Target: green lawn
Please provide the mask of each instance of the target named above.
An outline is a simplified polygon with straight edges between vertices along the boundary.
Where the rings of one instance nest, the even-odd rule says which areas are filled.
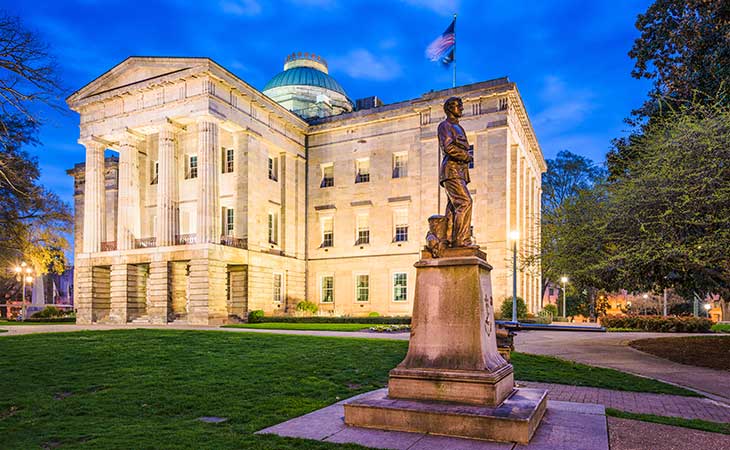
[[[351,332],[365,330],[376,325],[372,324],[352,323],[286,323],[264,322],[266,323],[238,324],[224,325],[223,328],[239,328],[262,329],[288,330],[333,331]]]
[[[74,325],[76,322],[58,322],[46,321],[42,322],[20,321],[0,321],[0,326],[22,326],[45,325]]]
[[[688,419],[677,417],[661,416],[650,414],[640,414],[617,410],[610,408],[606,408],[606,414],[613,417],[650,422],[695,429],[705,431],[730,435],[730,423],[725,423],[713,422],[697,419]]]
[[[3,449],[21,449],[45,447],[123,449],[207,448],[310,449],[360,448],[268,436],[255,436],[253,432],[322,407],[347,397],[384,386],[390,369],[402,360],[407,349],[407,341],[199,331],[132,329],[125,330],[35,334],[0,338],[0,379],[12,382],[12,388],[0,392],[0,433]],[[610,380],[627,389],[647,389],[653,393],[669,388],[665,385],[607,369],[596,369],[551,358],[514,354],[516,377],[522,380],[576,382],[603,387]],[[195,420],[202,416],[226,417],[229,421],[219,424],[208,424]]]

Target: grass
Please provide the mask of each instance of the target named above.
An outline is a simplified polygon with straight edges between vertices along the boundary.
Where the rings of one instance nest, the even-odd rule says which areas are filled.
[[[259,329],[290,330],[330,331],[336,331],[351,332],[365,330],[374,325],[370,324],[356,323],[285,323],[265,322],[267,323],[239,324],[224,325],[223,328],[236,328]]]
[[[711,331],[718,333],[730,333],[730,323],[716,323],[711,327]]]
[[[622,391],[643,392],[686,396],[693,397],[701,397],[701,395],[695,392],[648,378],[640,377],[611,369],[595,367],[547,356],[527,354],[512,352],[512,362],[515,368],[515,380],[533,381],[603,388]]]
[[[730,435],[730,423],[724,423],[714,422],[697,419],[688,419],[677,417],[661,416],[650,414],[642,414],[623,411],[610,408],[606,408],[606,414],[607,416],[662,424],[694,429],[710,432]]]
[[[730,336],[719,336],[673,337],[635,340],[628,344],[635,349],[678,363],[722,370],[730,370]]]
[[[12,388],[0,391],[0,433],[3,449],[52,448],[154,449],[245,448],[288,450],[295,449],[354,449],[362,448],[252,434],[258,430],[323,407],[350,396],[382,387],[387,383],[388,371],[404,358],[408,342],[388,339],[363,339],[177,330],[129,329],[125,330],[33,334],[0,338],[0,379],[12,381]],[[516,353],[513,361],[517,378],[528,381],[567,382],[585,385],[663,392],[679,388],[607,369],[599,369],[551,358]],[[209,424],[195,420],[203,415],[228,418],[223,424]]]

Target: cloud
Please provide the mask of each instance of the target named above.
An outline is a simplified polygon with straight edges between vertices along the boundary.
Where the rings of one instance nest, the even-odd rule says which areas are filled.
[[[409,5],[428,9],[442,16],[450,16],[458,11],[460,4],[460,0],[401,0]]]
[[[334,69],[342,71],[351,77],[357,79],[384,81],[396,79],[402,75],[402,69],[396,60],[390,57],[376,57],[369,51],[365,49],[355,49],[343,56],[331,58],[329,62],[329,66]]]
[[[595,108],[593,91],[582,89],[570,89],[562,78],[552,75],[545,77],[539,96],[547,106],[536,114],[533,119],[533,124],[547,134],[561,133],[582,123]]]
[[[254,16],[259,15],[262,11],[261,5],[255,0],[224,0],[219,3],[223,11],[223,12],[240,16]]]

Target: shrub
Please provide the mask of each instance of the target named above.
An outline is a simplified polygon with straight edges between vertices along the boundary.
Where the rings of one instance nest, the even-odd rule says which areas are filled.
[[[507,297],[503,302],[500,308],[501,318],[504,320],[512,320],[512,297]],[[526,305],[524,301],[521,297],[516,297],[517,301],[517,315],[519,320],[527,316],[527,309]]]
[[[380,317],[380,314],[377,312],[373,311],[368,314],[368,317]]]
[[[713,325],[712,324],[711,331],[718,333],[730,333],[730,323],[718,323]]]
[[[31,316],[32,318],[43,319],[47,319],[51,318],[62,317],[65,315],[64,311],[60,309],[53,306],[46,306],[44,309],[35,313]]]
[[[264,322],[265,317],[264,316],[264,311],[262,310],[254,310],[249,312],[248,318],[248,322],[251,323],[259,323]]]
[[[263,317],[263,311],[260,322],[279,323],[352,323],[375,324],[410,324],[412,319],[408,316],[396,317],[347,317],[325,316],[298,317],[284,316]]]
[[[318,309],[317,305],[310,301],[304,300],[299,302],[296,306],[296,311],[307,312],[313,314],[317,313]]]
[[[557,317],[559,315],[558,308],[556,305],[552,304],[549,304],[545,305],[542,311],[548,313],[553,317]]]
[[[602,326],[609,328],[639,329],[644,331],[657,332],[695,332],[702,333],[709,332],[712,325],[711,320],[704,318],[669,316],[671,317],[651,316],[629,315],[619,315],[615,316],[608,316],[601,319]]]
[[[410,325],[396,324],[392,324],[390,325],[377,325],[369,328],[370,331],[377,332],[403,332],[410,331]]]

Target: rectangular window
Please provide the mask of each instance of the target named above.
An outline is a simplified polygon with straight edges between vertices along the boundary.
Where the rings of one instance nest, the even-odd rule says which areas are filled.
[[[232,173],[234,170],[234,149],[224,149],[223,154],[224,158],[223,159],[223,173]]]
[[[356,234],[357,236],[355,245],[370,244],[369,216],[366,214],[358,214],[356,221]]]
[[[364,183],[370,181],[370,164],[369,159],[365,159],[361,160],[356,160],[356,176],[355,183]]]
[[[332,163],[324,165],[321,166],[322,173],[322,177],[320,185],[321,188],[334,186],[334,167]]]
[[[408,241],[408,209],[399,209],[394,211],[394,242],[403,242]]]
[[[334,242],[333,235],[333,217],[324,217],[321,219],[322,235],[322,240],[321,247],[332,247]]]
[[[226,209],[225,231],[225,235],[229,236],[233,236],[234,232],[234,209]]]
[[[407,301],[407,273],[403,272],[393,273],[393,301],[402,302]]]
[[[154,161],[152,165],[151,172],[151,185],[155,185],[158,184],[159,166],[159,165],[158,161]]]
[[[355,276],[356,284],[356,301],[361,302],[369,302],[369,274],[358,274]]]
[[[393,171],[392,178],[403,178],[407,176],[407,153],[397,153],[393,155]]]
[[[276,303],[280,303],[282,299],[283,281],[283,275],[280,273],[273,273],[273,301]]]
[[[334,303],[334,276],[330,275],[326,275],[321,277],[321,296],[320,301],[323,303]]]
[[[268,239],[270,244],[278,244],[278,214],[274,212],[268,212]]]
[[[549,288],[549,296],[553,296],[554,294],[554,290],[553,288]]]
[[[269,179],[274,181],[278,181],[278,158],[273,157],[269,157],[268,160],[268,177]]]
[[[197,178],[198,174],[198,160],[197,155],[190,155],[188,159],[188,165],[185,179],[190,179]]]
[[[470,145],[468,153],[472,158],[472,159],[468,166],[470,169],[474,168],[474,149],[473,145]]]

